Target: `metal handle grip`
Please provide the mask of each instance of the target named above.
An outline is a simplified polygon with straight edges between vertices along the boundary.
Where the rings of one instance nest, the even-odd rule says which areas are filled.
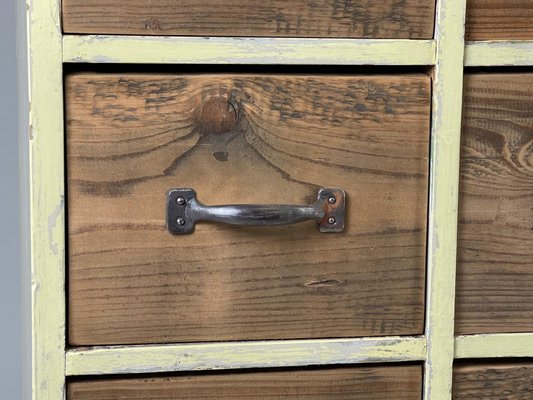
[[[321,232],[341,232],[344,227],[345,194],[342,189],[323,189],[319,191],[317,200],[314,204],[305,206],[293,205],[227,205],[207,206],[199,202],[196,198],[196,192],[192,189],[171,189],[167,195],[167,226],[170,232],[177,234],[193,233],[195,223],[199,221],[206,221],[245,226],[271,226],[292,224],[315,219]]]

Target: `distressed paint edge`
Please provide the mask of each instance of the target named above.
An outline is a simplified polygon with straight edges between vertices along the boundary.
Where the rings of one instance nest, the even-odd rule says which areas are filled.
[[[501,66],[533,66],[533,41],[480,41],[476,42],[466,42],[464,64],[468,67]]]
[[[485,334],[457,336],[455,339],[455,359],[478,358],[493,358],[516,357],[533,357],[533,333],[511,333],[509,334]]]
[[[27,6],[28,49],[28,74],[29,128],[27,134],[29,156],[30,232],[31,338],[31,400],[64,400],[65,394],[65,249],[63,128],[62,38],[60,19],[60,0],[28,0]]]
[[[128,36],[106,35],[64,35],[63,40],[63,62],[68,63],[130,63],[163,64],[272,64],[347,65],[435,65],[436,47],[434,40],[408,40],[328,39],[263,38],[197,37]]]
[[[219,370],[250,368],[263,368],[366,363],[419,361],[424,360],[426,352],[426,341],[424,337],[390,337],[384,338],[266,341],[250,342],[127,346],[99,347],[89,349],[69,350],[66,355],[66,372],[67,376],[86,375],[152,373],[184,371]]]
[[[16,7],[16,42],[17,72],[18,122],[17,131],[18,135],[19,169],[19,189],[18,193],[20,206],[19,220],[20,224],[20,266],[21,310],[21,364],[22,368],[20,386],[21,399],[26,400],[31,399],[32,377],[32,342],[31,327],[32,319],[31,288],[30,232],[30,219],[29,144],[28,138],[29,118],[28,43],[28,32],[26,2],[18,1]]]
[[[464,50],[464,28],[466,9],[466,0],[438,0],[437,4],[435,37],[437,41],[437,59],[433,74],[433,82],[429,201],[428,216],[426,307],[426,323],[427,353],[425,366],[423,400],[450,400],[452,396],[454,345],[454,317],[458,205],[459,191],[459,172]]]

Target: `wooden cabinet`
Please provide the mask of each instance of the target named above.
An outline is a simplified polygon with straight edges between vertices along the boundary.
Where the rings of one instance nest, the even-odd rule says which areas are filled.
[[[405,400],[416,400],[421,398],[422,367],[418,366],[390,366],[386,367],[361,367],[266,371],[260,372],[232,372],[140,378],[111,378],[96,380],[78,380],[68,383],[68,400],[106,400],[127,398],[132,400],[137,399],[147,400],[158,399],[220,399],[229,400],[240,399],[245,400],[262,399],[271,400],[278,399],[297,400],[382,400],[386,399]]]
[[[323,1],[301,0],[251,0],[245,2],[236,0],[194,1],[155,0],[148,2],[144,0],[63,0],[63,30],[68,33],[124,34],[137,35],[186,35],[209,36],[263,36],[286,37],[361,38],[397,38],[428,39],[433,36],[435,1],[431,0],[408,0],[404,1],[386,0],[375,2],[370,0],[344,1],[327,0]]]
[[[318,338],[423,334],[424,323],[424,297],[430,94],[430,78],[423,74],[393,75],[241,75],[101,74],[83,73],[66,76],[66,100],[69,266],[69,344],[76,345],[152,343],[230,340]],[[192,234],[173,236],[165,227],[166,192],[175,187],[194,188],[200,200],[207,204],[310,204],[321,187],[342,187],[347,197],[345,228],[341,233],[320,233],[313,222],[269,227],[237,227],[199,222]]]
[[[451,400],[465,398],[528,398],[533,343],[532,204],[532,44],[529,1],[465,0],[250,1],[134,0],[35,0],[28,4],[30,124],[29,128],[31,269],[25,282],[31,308],[32,358],[32,400],[223,398]],[[200,216],[193,229],[192,206]]]

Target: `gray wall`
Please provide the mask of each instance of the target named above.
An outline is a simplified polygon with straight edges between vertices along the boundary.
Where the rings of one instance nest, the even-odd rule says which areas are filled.
[[[21,198],[21,192],[25,186],[19,177],[21,159],[19,135],[19,124],[24,112],[19,113],[20,106],[18,93],[19,79],[24,78],[23,71],[18,72],[24,61],[16,54],[22,55],[23,49],[17,50],[16,28],[23,29],[17,22],[19,6],[25,2],[21,0],[0,0],[0,188],[0,338],[0,399],[5,400],[16,400],[22,398],[22,350],[23,334],[22,323],[21,264],[25,257],[21,247],[24,241],[22,240],[21,223],[24,219],[22,212],[27,202]],[[23,43],[24,38],[19,36],[19,44]]]

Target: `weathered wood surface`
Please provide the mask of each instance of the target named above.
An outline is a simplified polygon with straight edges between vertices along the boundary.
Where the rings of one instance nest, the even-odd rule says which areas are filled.
[[[465,78],[465,93],[461,165],[461,183],[456,314],[456,334],[511,332],[533,332],[533,74],[511,74],[468,74]]]
[[[353,2],[330,0],[324,1],[302,0],[249,0],[245,2],[234,0],[216,0],[208,2],[193,0],[185,0],[178,2],[172,0],[63,0],[63,30],[67,33],[161,35],[236,36],[322,37],[379,38],[397,38],[428,39],[433,37],[435,0],[383,0],[379,2],[368,0]]]
[[[284,371],[221,373],[186,375],[159,377],[124,378],[74,381],[68,385],[68,400],[76,400],[141,399],[145,400],[154,399],[236,399],[249,400],[256,399],[277,400],[281,399],[330,400],[353,400],[357,399],[374,400],[390,399],[401,400],[413,400],[421,398],[421,380],[422,370],[421,366],[390,366],[382,367],[333,368]]]
[[[69,306],[69,340],[72,345],[263,339],[316,338],[420,334],[423,330],[430,81],[426,75],[380,76],[219,75],[95,74],[70,74],[66,80],[68,172]],[[205,204],[253,203],[304,204],[314,202],[318,187],[342,187],[347,193],[346,230],[340,234],[319,234],[314,221],[285,227],[249,228],[200,223],[192,235],[174,236],[165,230],[165,193],[172,187],[193,187]]]
[[[466,40],[529,40],[533,39],[533,1],[529,0],[467,0],[466,27]]]
[[[454,369],[453,396],[453,400],[469,400],[473,399],[494,400],[529,400],[533,398],[533,362],[510,362],[506,364],[502,363],[489,364],[489,363],[478,364],[460,363]]]

